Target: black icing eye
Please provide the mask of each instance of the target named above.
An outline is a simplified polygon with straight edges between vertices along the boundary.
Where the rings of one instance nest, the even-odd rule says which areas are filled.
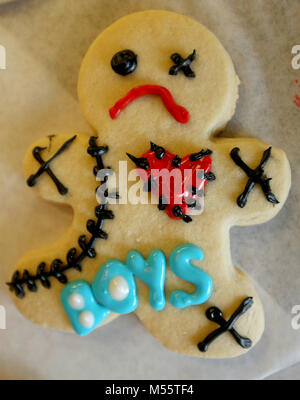
[[[111,64],[112,69],[118,74],[124,76],[125,76],[131,73],[136,69],[137,65],[137,55],[132,51],[127,49],[118,52],[112,57]]]

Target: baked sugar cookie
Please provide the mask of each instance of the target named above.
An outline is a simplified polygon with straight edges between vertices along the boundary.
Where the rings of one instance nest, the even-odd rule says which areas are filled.
[[[74,330],[83,336],[124,313],[135,312],[147,329],[167,348],[188,355],[213,358],[234,357],[246,352],[258,342],[264,330],[264,317],[262,305],[251,280],[245,273],[233,266],[231,261],[229,231],[231,226],[263,223],[274,217],[285,203],[290,187],[290,167],[284,152],[259,140],[247,138],[224,139],[217,136],[233,115],[238,97],[239,80],[230,57],[216,37],[201,24],[185,16],[165,11],[147,11],[125,16],[107,28],[94,42],[84,58],[80,72],[78,86],[79,101],[84,115],[96,132],[93,137],[83,133],[67,133],[41,139],[30,148],[25,158],[24,166],[27,183],[45,199],[70,205],[74,211],[73,223],[65,234],[55,243],[28,253],[14,266],[15,273],[9,285],[15,296],[17,307],[25,317],[41,325],[62,330]],[[163,171],[172,176],[173,184],[168,187],[162,176]],[[145,194],[133,198],[139,191]]]

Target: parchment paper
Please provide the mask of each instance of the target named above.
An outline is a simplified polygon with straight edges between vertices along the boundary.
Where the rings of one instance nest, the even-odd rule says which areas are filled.
[[[300,302],[300,245],[299,183],[300,149],[300,110],[292,101],[300,89],[294,80],[300,80],[300,70],[292,70],[291,63],[293,46],[300,43],[300,2],[296,0],[235,0],[20,0],[0,5],[0,44],[7,48],[7,70],[0,70],[0,255],[0,304],[5,306],[7,314],[7,330],[0,330],[0,378],[60,379],[129,379],[170,378],[175,379],[264,378],[300,361],[300,331],[291,329],[292,307]],[[71,212],[37,198],[26,185],[22,171],[22,160],[28,146],[42,136],[63,131],[90,131],[80,112],[76,96],[77,76],[81,61],[90,44],[104,28],[121,16],[143,9],[167,9],[183,13],[203,23],[218,36],[231,55],[241,80],[240,97],[236,114],[226,130],[225,135],[256,137],[286,150],[292,167],[293,185],[287,204],[277,217],[267,224],[252,227],[234,228],[231,235],[233,261],[253,278],[262,298],[266,315],[266,330],[260,343],[246,355],[232,360],[202,360],[175,354],[165,349],[147,332],[134,315],[124,316],[84,338],[41,328],[24,319],[16,310],[4,284],[10,277],[11,267],[24,252],[52,241],[64,232],[72,218]]]

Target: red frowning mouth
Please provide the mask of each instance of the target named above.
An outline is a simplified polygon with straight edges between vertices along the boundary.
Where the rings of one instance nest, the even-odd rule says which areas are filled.
[[[189,122],[189,112],[183,107],[175,103],[172,95],[169,90],[162,86],[154,85],[141,85],[143,86],[138,86],[130,90],[124,97],[117,101],[113,107],[109,111],[111,118],[114,119],[119,115],[121,111],[125,108],[134,100],[149,94],[152,95],[159,95],[164,105],[168,111],[173,117],[177,121],[183,124]]]

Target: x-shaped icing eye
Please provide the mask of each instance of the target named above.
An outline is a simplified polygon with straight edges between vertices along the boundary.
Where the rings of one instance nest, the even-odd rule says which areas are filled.
[[[136,69],[137,65],[137,55],[131,50],[127,49],[118,52],[112,57],[111,62],[111,66],[114,71],[118,74],[124,76],[125,76],[131,73]]]
[[[176,53],[175,53],[171,55],[171,60],[176,64],[171,67],[169,71],[169,75],[177,75],[180,70],[188,77],[193,78],[196,76],[189,65],[195,60],[196,54],[196,50],[193,50],[193,51],[188,57],[184,59],[180,54]]]

